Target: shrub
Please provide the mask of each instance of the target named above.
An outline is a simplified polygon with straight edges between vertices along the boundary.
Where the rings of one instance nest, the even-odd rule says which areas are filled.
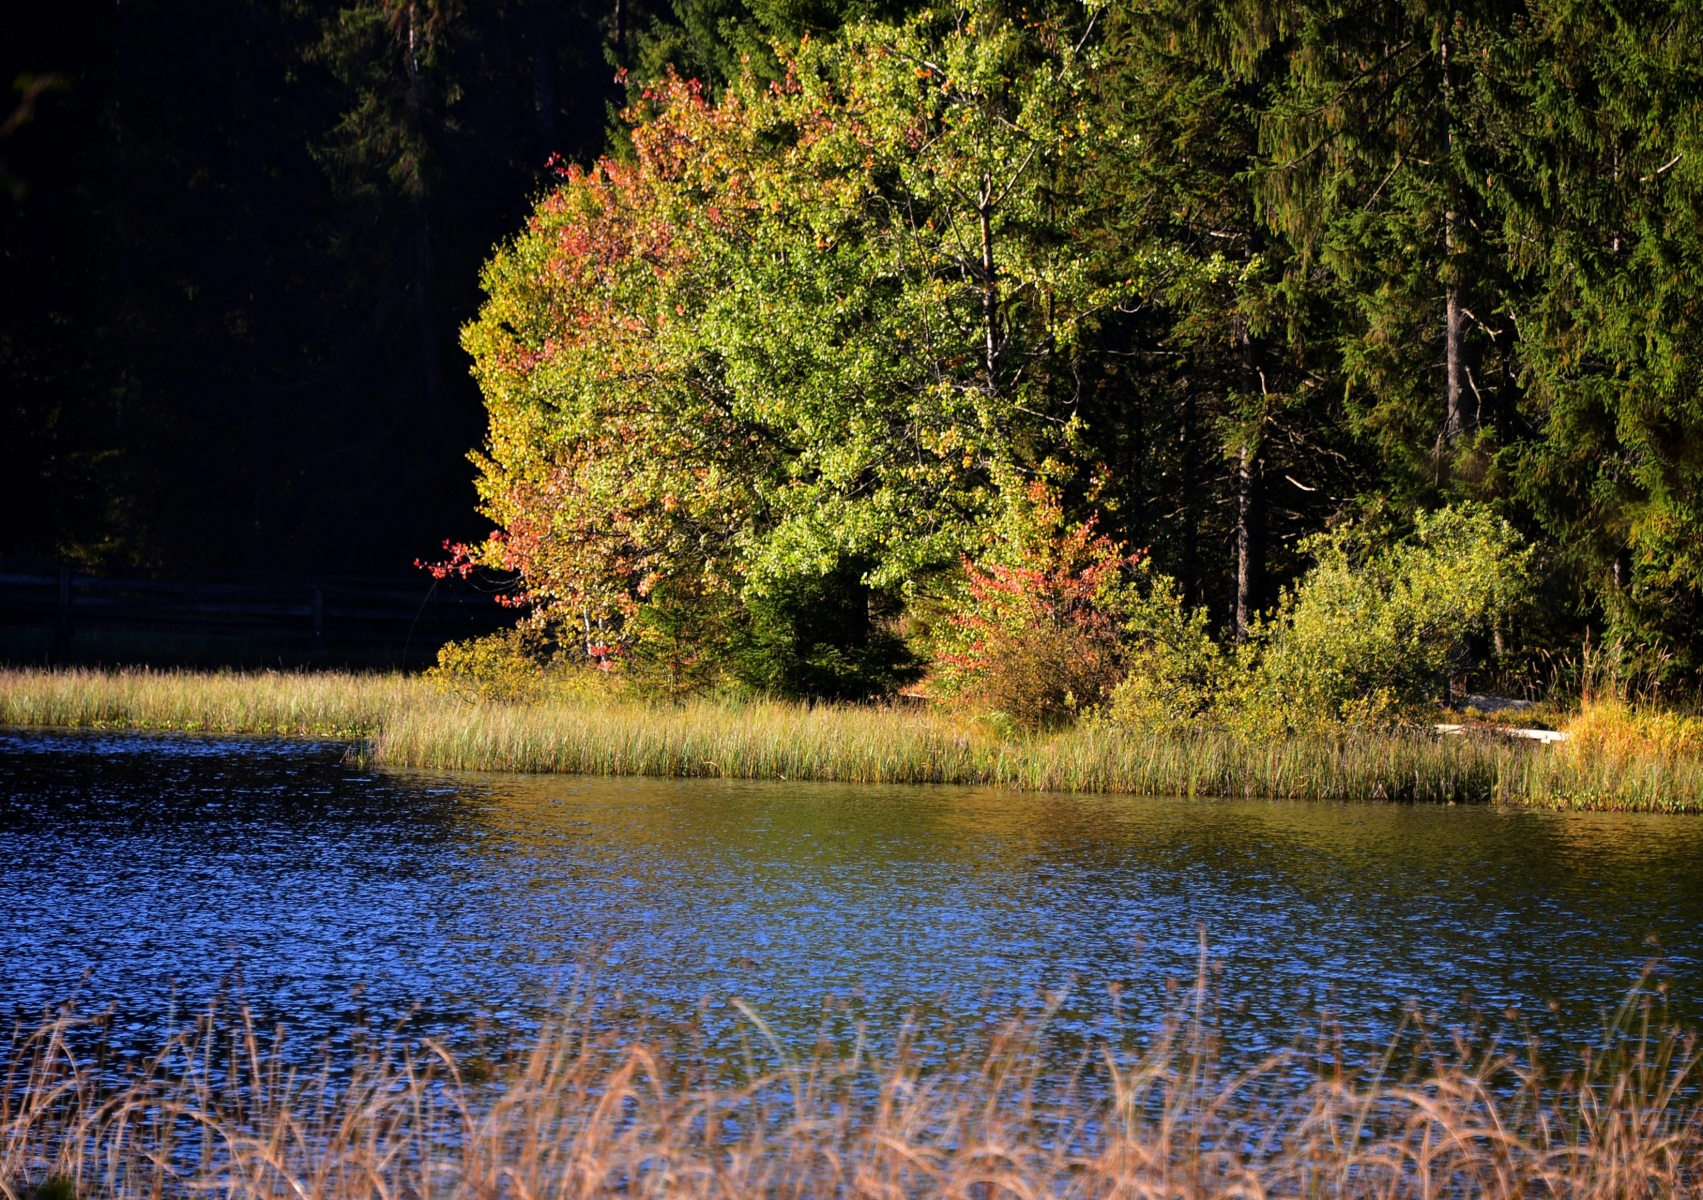
[[[513,703],[539,700],[573,668],[572,654],[560,645],[550,629],[539,621],[528,621],[506,630],[464,641],[447,643],[440,649],[436,665],[424,672],[426,680],[442,691],[474,703],[491,701]]]
[[[1026,730],[1060,728],[1103,702],[1123,675],[1116,640],[1073,625],[1041,624],[1024,631],[997,631],[982,644],[979,687],[972,694],[977,703]]]
[[[1038,483],[1008,521],[1011,532],[994,556],[984,563],[965,562],[962,590],[953,600],[940,638],[932,690],[990,708],[1025,729],[1056,728],[1103,704],[1123,676],[1123,633],[1119,622],[1132,597],[1129,574],[1141,558],[1096,532],[1094,519],[1067,525],[1055,493]]]
[[[1139,566],[1137,584],[1127,598],[1123,649],[1124,677],[1111,696],[1108,716],[1116,723],[1150,730],[1195,723],[1209,716],[1229,685],[1237,662],[1212,639],[1205,608],[1188,608],[1177,584],[1171,577],[1153,574],[1149,561]]]
[[[627,624],[623,645],[611,663],[619,663],[630,686],[642,695],[678,701],[688,696],[718,690],[728,681],[733,648],[746,622],[737,598],[724,590],[690,589],[674,582],[656,588]]]
[[[886,596],[870,588],[864,578],[865,563],[847,558],[823,574],[803,574],[777,580],[745,600],[749,621],[733,658],[734,678],[754,692],[781,698],[857,701],[892,695],[922,676],[920,659],[890,625],[897,608]]]
[[[1449,678],[1470,664],[1470,645],[1502,628],[1525,594],[1530,551],[1509,524],[1481,506],[1469,504],[1417,515],[1412,533],[1401,538],[1377,515],[1311,539],[1306,545],[1316,562],[1257,631],[1257,652],[1241,683],[1239,705],[1253,724],[1294,728],[1334,724],[1393,724],[1448,695]]]
[[[1412,721],[1447,690],[1449,675],[1468,664],[1470,643],[1503,628],[1525,593],[1529,553],[1511,527],[1480,506],[1470,505],[1418,514],[1411,534],[1401,536],[1377,514],[1307,542],[1316,563],[1258,624],[1247,643],[1230,650],[1212,641],[1203,609],[1188,610],[1172,581],[1152,576],[1125,601],[1125,678],[1114,694],[1108,716],[1120,724],[1147,727],[1203,722],[1253,735],[1326,729],[1341,725],[1388,726]]]
[[[863,581],[863,565],[846,559],[831,570],[772,579],[742,598],[726,587],[690,589],[678,581],[664,582],[648,595],[625,626],[613,658],[638,693],[674,700],[728,689],[783,699],[857,701],[891,695],[922,674],[916,655],[886,624],[886,603]]]

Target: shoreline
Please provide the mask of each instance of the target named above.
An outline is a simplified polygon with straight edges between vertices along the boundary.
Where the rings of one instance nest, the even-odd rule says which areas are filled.
[[[1086,793],[1350,801],[1493,803],[1556,809],[1703,813],[1703,761],[1693,755],[1596,753],[1588,748],[1414,731],[1357,731],[1259,742],[1206,730],[1143,732],[1091,722],[1054,734],[1004,736],[984,723],[907,707],[802,705],[770,701],[696,700],[665,707],[610,696],[568,695],[526,703],[469,703],[414,677],[385,675],[0,669],[0,727],[302,737],[353,743],[358,759],[370,766],[431,770],[765,779],[793,782],[927,783]]]

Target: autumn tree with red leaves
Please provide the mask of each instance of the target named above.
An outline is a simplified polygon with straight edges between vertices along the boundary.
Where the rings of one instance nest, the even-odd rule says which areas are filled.
[[[1082,334],[1134,284],[1097,285],[1069,240],[1088,202],[1074,190],[1096,136],[1079,118],[1092,25],[1021,24],[967,7],[897,25],[865,24],[789,52],[780,84],[744,79],[713,100],[697,83],[670,77],[631,109],[633,157],[569,171],[484,273],[488,302],[464,335],[490,415],[489,441],[477,459],[484,510],[505,534],[485,547],[487,563],[520,573],[529,601],[613,645],[632,644],[655,604],[751,605],[809,582],[848,578],[871,593],[902,598],[981,550],[1037,480],[1067,480],[1079,469],[1073,374]]]

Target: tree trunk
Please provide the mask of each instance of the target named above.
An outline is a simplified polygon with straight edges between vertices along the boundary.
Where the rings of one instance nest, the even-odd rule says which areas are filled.
[[[1462,348],[1462,315],[1457,254],[1455,195],[1453,176],[1452,84],[1450,70],[1450,45],[1445,38],[1441,46],[1444,127],[1447,158],[1445,166],[1445,184],[1449,197],[1444,219],[1445,265],[1445,414],[1438,445],[1437,474],[1439,487],[1447,482],[1453,446],[1465,427],[1463,381],[1465,366]]]
[[[988,394],[993,397],[999,393],[998,370],[998,295],[995,268],[993,235],[991,227],[991,207],[993,200],[993,184],[991,179],[983,179],[983,191],[978,208],[981,240],[981,264],[985,349],[985,364]]]
[[[1244,412],[1241,444],[1238,450],[1235,488],[1236,496],[1235,534],[1236,574],[1233,632],[1236,642],[1246,641],[1257,610],[1263,563],[1263,528],[1258,494],[1263,465],[1259,457],[1259,442],[1262,431],[1264,410],[1262,401],[1259,424],[1250,429]],[[1264,393],[1263,381],[1258,368],[1254,343],[1245,317],[1238,315],[1235,326],[1240,372],[1240,389],[1245,406],[1248,397]],[[1250,240],[1244,243],[1243,258],[1245,264],[1251,264],[1254,247]]]
[[[1260,493],[1264,465],[1250,437],[1239,449],[1235,480],[1236,505],[1235,526],[1236,577],[1233,623],[1234,638],[1238,643],[1247,640],[1258,609],[1263,572],[1263,517]]]
[[[1462,318],[1458,286],[1451,282],[1447,287],[1446,300],[1446,400],[1444,430],[1444,446],[1451,445],[1464,429],[1462,378],[1465,370],[1462,354]],[[1450,245],[1453,240],[1451,230]]]
[[[1257,609],[1256,589],[1262,564],[1259,546],[1261,532],[1258,528],[1258,470],[1252,450],[1244,443],[1239,452],[1236,480],[1236,555],[1237,559],[1234,634],[1236,642],[1246,641]]]

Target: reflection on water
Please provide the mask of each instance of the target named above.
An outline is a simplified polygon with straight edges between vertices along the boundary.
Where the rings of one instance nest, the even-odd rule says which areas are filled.
[[[1510,1004],[1586,1033],[1658,945],[1680,1003],[1703,997],[1703,819],[1679,817],[1016,794],[968,789],[379,773],[343,765],[340,746],[228,739],[32,733],[0,735],[0,1013],[35,1013],[75,992],[88,1004],[113,1002],[136,1028],[154,1025],[178,996],[197,1004],[238,970],[245,993],[299,1030],[326,1033],[363,1011],[389,1021],[420,1002],[423,1022],[453,1031],[479,1013],[522,1026],[581,963],[646,1007],[681,1014],[740,996],[794,1036],[815,1031],[827,1004],[883,1023],[918,1007],[974,1020],[1075,982],[1065,1025],[1094,1021],[1114,983],[1139,1007],[1157,1004],[1167,977],[1192,974],[1198,922],[1206,922],[1226,995],[1247,1005],[1243,1020],[1282,1038],[1299,1004],[1329,1002],[1375,1030],[1412,998],[1447,1006],[1467,990],[1492,1012]]]

